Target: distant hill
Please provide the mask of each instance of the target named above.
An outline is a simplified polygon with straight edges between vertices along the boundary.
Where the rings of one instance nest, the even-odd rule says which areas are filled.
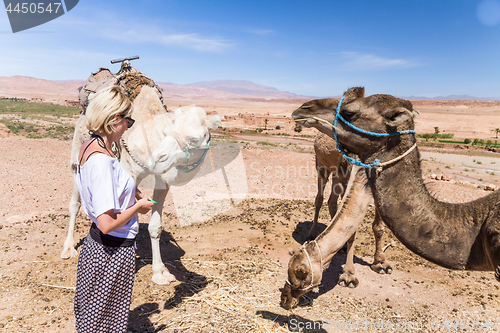
[[[259,85],[250,81],[226,80],[216,80],[218,81],[199,82],[186,85],[179,85],[169,82],[156,82],[159,87],[163,89],[163,94],[165,99],[225,99],[250,98],[275,99],[281,99],[314,98],[277,90],[276,88]],[[23,76],[0,77],[0,97],[6,97],[39,98],[47,100],[77,100],[78,88],[84,84],[85,80],[61,81],[55,81]]]
[[[318,97],[298,95],[290,92],[281,91],[275,88],[261,85],[245,80],[217,80],[211,81],[197,82],[185,85],[180,85],[169,82],[156,82],[163,91],[164,99],[185,99],[222,100],[243,98],[260,99],[313,99]],[[24,76],[12,76],[4,77],[0,76],[0,97],[19,97],[31,99],[33,98],[49,101],[54,101],[77,100],[78,88],[84,84],[85,80],[59,81],[48,80]],[[417,96],[400,97],[411,100],[440,100],[447,101],[459,100],[492,101],[500,101],[498,97],[482,98],[466,95],[451,95],[449,96],[438,96],[430,98]]]
[[[466,95],[449,95],[447,96],[425,97],[417,96],[401,97],[401,98],[409,100],[466,100],[485,101],[499,101],[500,99],[499,97],[485,97],[483,98],[474,96]]]
[[[188,84],[185,86],[191,87],[204,88],[214,90],[222,91],[234,94],[246,96],[257,97],[268,99],[291,99],[316,98],[309,96],[303,96],[288,92],[280,91],[277,88],[260,85],[246,80],[217,80],[215,81],[205,81]]]
[[[1,77],[0,75],[0,97],[19,97],[31,99],[32,98],[37,98],[55,100],[77,99],[78,87],[82,86],[84,82],[83,80],[66,81],[60,82],[53,81],[24,76],[17,76]]]

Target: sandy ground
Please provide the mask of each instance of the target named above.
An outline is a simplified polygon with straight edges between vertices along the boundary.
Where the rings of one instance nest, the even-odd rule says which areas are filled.
[[[277,147],[260,147],[254,142],[245,150],[246,139],[215,143],[206,167],[213,170],[219,159],[227,158],[226,168],[215,168],[214,174],[226,172],[226,190],[236,198],[206,221],[182,227],[184,219],[178,193],[189,200],[186,206],[198,204],[215,190],[201,180],[180,192],[171,191],[166,201],[163,217],[162,260],[179,281],[166,287],[151,283],[151,251],[147,231],[148,216],[142,216],[137,255],[137,270],[128,332],[275,332],[280,331],[329,332],[346,331],[359,332],[390,331],[392,327],[407,331],[456,331],[473,327],[483,332],[498,331],[500,327],[499,285],[491,272],[461,272],[440,268],[412,254],[388,232],[385,241],[394,243],[386,252],[394,267],[393,275],[378,275],[370,270],[374,243],[370,225],[373,219],[373,208],[367,216],[358,235],[355,263],[360,285],[354,289],[340,287],[336,282],[346,255],[337,254],[325,274],[318,294],[309,293],[292,312],[279,307],[280,288],[284,285],[290,249],[297,249],[305,239],[311,224],[316,186],[314,155],[309,152],[311,141],[304,143],[303,152]],[[74,320],[72,311],[77,258],[65,261],[59,258],[68,222],[68,204],[72,189],[69,165],[70,141],[8,137],[0,140],[0,203],[0,332],[73,332]],[[470,182],[496,184],[495,176],[478,170],[470,171],[480,157],[468,157],[422,150],[423,168],[426,174],[446,174],[459,181],[461,172],[467,172]],[[429,191],[442,200],[450,202],[465,202],[491,193],[470,185],[428,180]],[[77,224],[76,238],[79,246],[90,225],[86,217],[80,214]],[[481,165],[498,170],[500,160],[497,155],[484,157]],[[322,230],[329,223],[328,215],[324,207],[320,219]],[[147,185],[142,188],[147,194],[152,191]]]

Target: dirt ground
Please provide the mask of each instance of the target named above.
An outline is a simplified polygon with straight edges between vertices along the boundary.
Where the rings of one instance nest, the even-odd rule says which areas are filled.
[[[290,249],[297,249],[305,240],[312,220],[316,190],[316,174],[310,140],[303,150],[261,146],[253,142],[247,150],[247,141],[240,138],[228,143],[216,142],[212,149],[213,157],[228,144],[237,152],[243,167],[228,176],[246,184],[245,196],[231,202],[225,211],[203,222],[182,227],[175,197],[170,193],[165,203],[161,246],[163,261],[178,281],[166,287],[151,283],[151,249],[147,231],[148,216],[142,216],[137,251],[137,267],[128,332],[284,332],[291,331],[316,332],[365,332],[398,330],[431,332],[473,330],[491,332],[500,330],[500,286],[491,272],[471,272],[453,271],[438,267],[409,252],[388,232],[385,237],[386,244],[393,242],[386,252],[395,270],[391,275],[378,275],[370,270],[374,245],[371,227],[373,208],[369,212],[358,234],[355,260],[359,286],[354,289],[340,287],[336,282],[346,255],[338,253],[325,273],[318,293],[308,293],[293,312],[279,307],[280,289],[284,285]],[[77,258],[63,260],[59,257],[66,234],[68,219],[68,204],[72,189],[69,165],[70,141],[9,137],[0,140],[0,276],[0,332],[74,332],[73,301]],[[429,190],[442,201],[463,202],[489,194],[472,184],[497,184],[493,171],[471,170],[480,159],[490,168],[500,167],[499,155],[473,156],[445,154],[432,150],[422,150],[423,168]],[[89,220],[81,213],[77,220],[76,239],[79,247],[90,226]],[[320,217],[322,231],[330,221],[325,206]],[[430,180],[430,174],[449,175],[453,181]],[[197,196],[202,188],[189,188],[188,196]],[[466,178],[469,183],[456,183]],[[144,188],[147,195],[152,189]]]

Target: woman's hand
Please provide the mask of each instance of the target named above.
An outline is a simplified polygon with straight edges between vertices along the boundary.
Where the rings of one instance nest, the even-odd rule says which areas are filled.
[[[138,208],[137,212],[141,214],[145,214],[151,210],[154,204],[153,202],[148,200],[148,198],[143,198],[136,202],[136,204],[137,204],[139,208]]]
[[[110,232],[119,228],[129,221],[132,217],[138,213],[145,214],[151,210],[154,204],[153,202],[148,200],[148,198],[143,198],[138,201],[132,206],[128,208],[124,211],[120,213],[115,213],[113,209],[110,210],[102,214],[97,217],[97,223],[98,227],[104,234],[108,234]]]

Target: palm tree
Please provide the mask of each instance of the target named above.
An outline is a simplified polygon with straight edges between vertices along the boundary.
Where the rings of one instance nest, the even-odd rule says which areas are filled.
[[[500,133],[500,128],[497,128],[492,130],[495,134],[495,138],[498,138],[498,134]]]

